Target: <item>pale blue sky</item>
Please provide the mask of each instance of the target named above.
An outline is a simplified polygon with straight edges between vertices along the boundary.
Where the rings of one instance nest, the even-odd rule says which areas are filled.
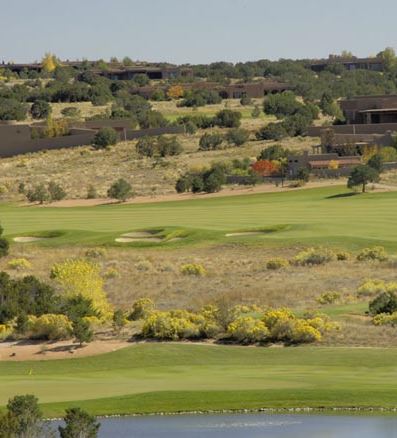
[[[165,61],[180,63],[205,63],[220,60],[235,62],[262,59],[326,57],[329,53],[338,53],[345,48],[361,56],[375,54],[388,45],[397,49],[397,0],[127,0],[0,0],[0,60],[20,62],[40,59],[45,51],[50,51],[63,59],[92,59],[129,56],[134,60]]]

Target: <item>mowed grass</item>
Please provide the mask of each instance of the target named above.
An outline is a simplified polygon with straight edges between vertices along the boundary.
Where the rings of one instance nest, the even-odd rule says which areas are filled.
[[[56,208],[46,207],[20,207],[10,204],[0,205],[0,219],[7,236],[29,235],[30,233],[63,229],[66,233],[59,237],[43,241],[39,244],[52,245],[75,243],[100,244],[114,244],[114,238],[125,232],[141,229],[168,227],[177,227],[188,230],[196,237],[187,243],[198,242],[202,239],[214,241],[277,244],[289,244],[335,245],[353,248],[379,244],[393,250],[397,248],[397,229],[395,222],[397,215],[397,192],[372,193],[347,196],[347,188],[337,187],[308,189],[278,193],[271,193],[212,198],[198,198],[193,200],[151,203],[145,204],[106,205],[94,207]],[[257,236],[224,237],[226,232],[270,228],[276,230]]]
[[[16,394],[33,393],[39,397],[47,415],[58,416],[68,406],[79,405],[97,414],[137,413],[188,411],[203,409],[234,409],[272,407],[329,407],[333,406],[344,407],[392,407],[397,405],[397,349],[299,347],[293,348],[260,348],[179,344],[155,344],[138,344],[109,354],[93,357],[55,361],[0,363],[0,405],[4,407],[8,398]]]

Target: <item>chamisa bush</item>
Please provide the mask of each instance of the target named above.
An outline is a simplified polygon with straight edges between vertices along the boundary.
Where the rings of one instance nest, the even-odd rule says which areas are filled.
[[[328,291],[330,292],[326,292],[320,295],[316,300],[319,304],[325,305],[328,304],[332,304],[336,302],[341,299],[341,295],[339,292],[335,291]]]
[[[397,292],[397,282],[385,282],[384,280],[376,279],[365,279],[360,285],[357,290],[357,296],[372,296],[383,293],[388,292]]]
[[[30,261],[25,258],[15,258],[8,261],[7,266],[10,269],[21,271],[22,270],[27,270],[32,268],[32,265]]]
[[[206,270],[204,266],[200,264],[192,263],[190,264],[185,264],[181,266],[180,271],[182,274],[187,275],[198,276],[202,276],[206,275]]]
[[[296,265],[303,265],[301,266],[310,265],[319,265],[327,263],[336,260],[336,254],[329,249],[325,248],[310,248],[300,252],[293,258],[292,263]]]
[[[133,304],[131,312],[128,317],[129,320],[134,320],[132,321],[143,319],[145,318],[153,312],[155,307],[154,302],[149,298],[141,298],[136,301]]]
[[[279,270],[285,268],[289,266],[289,261],[283,258],[275,258],[268,260],[268,262],[266,264],[266,268],[270,270]]]
[[[65,315],[59,314],[44,314],[38,317],[31,315],[28,318],[28,325],[27,332],[29,337],[33,339],[56,340],[67,339],[71,337],[72,329],[72,323]]]
[[[357,258],[358,261],[378,261],[382,262],[387,260],[388,259],[388,255],[384,248],[380,246],[376,246],[378,247],[369,248],[365,248],[358,253]]]

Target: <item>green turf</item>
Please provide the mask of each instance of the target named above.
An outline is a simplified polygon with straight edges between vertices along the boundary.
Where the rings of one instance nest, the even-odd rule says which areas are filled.
[[[16,394],[35,393],[44,404],[46,415],[59,415],[64,407],[78,404],[97,414],[192,410],[203,409],[230,409],[267,407],[376,406],[391,407],[397,405],[397,349],[337,348],[306,347],[274,348],[255,348],[224,346],[211,346],[180,344],[152,344],[135,345],[119,351],[95,357],[54,361],[0,363],[0,405],[4,405],[8,398]]]
[[[301,243],[335,245],[352,248],[380,244],[390,249],[397,249],[397,228],[394,221],[397,216],[397,192],[378,193],[353,196],[346,196],[347,190],[343,187],[329,187],[279,193],[273,193],[144,204],[108,205],[93,207],[59,208],[23,207],[7,204],[0,205],[0,219],[9,237],[42,231],[61,230],[61,236],[40,242],[41,245],[55,245],[71,243],[102,244],[114,244],[114,239],[122,233],[138,229],[159,228],[185,230],[191,238],[172,245],[198,242],[202,240],[256,244],[292,244]],[[254,229],[275,226],[277,232],[265,233],[261,236],[249,236],[226,238],[225,232]],[[133,244],[141,247],[147,244]],[[277,230],[278,225],[284,225]]]

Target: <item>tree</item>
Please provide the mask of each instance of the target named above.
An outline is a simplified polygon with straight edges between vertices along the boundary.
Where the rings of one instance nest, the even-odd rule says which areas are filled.
[[[25,194],[29,202],[38,202],[42,204],[50,199],[50,196],[48,191],[44,184],[40,184],[36,185],[33,189],[27,190],[29,191]]]
[[[304,182],[304,183],[308,182],[310,177],[310,173],[308,169],[304,167],[300,167],[302,168],[298,169],[296,176],[298,180]]]
[[[31,114],[34,119],[47,119],[51,113],[52,109],[50,105],[47,101],[41,100],[37,100],[32,104],[31,109]]]
[[[79,408],[71,408],[66,410],[66,414],[64,418],[65,426],[59,426],[58,429],[61,438],[96,438],[101,424],[97,422],[95,417],[89,414],[83,410]]]
[[[109,147],[107,146],[115,145],[119,141],[119,137],[118,134],[113,128],[109,127],[102,127],[96,134],[94,138],[94,147],[97,149],[101,149]]]
[[[126,318],[124,312],[120,309],[116,309],[113,315],[113,326],[114,330],[118,333],[120,333],[121,329],[126,325]]]
[[[60,287],[63,295],[68,298],[75,297],[80,295],[91,300],[93,309],[100,318],[105,319],[111,318],[112,314],[112,308],[107,299],[104,289],[104,281],[101,275],[99,266],[91,261],[84,259],[69,259],[61,263],[54,264],[51,270],[51,278],[55,279]]]
[[[79,342],[80,348],[84,343],[88,343],[93,340],[94,334],[92,330],[88,321],[81,318],[79,318],[72,322],[72,332],[74,337],[77,342]]]
[[[27,108],[26,104],[20,102],[16,99],[12,98],[4,98],[0,97],[0,120],[4,120],[6,121],[10,120],[14,120],[21,121],[26,119]]]
[[[379,174],[380,173],[383,171],[383,158],[381,154],[380,153],[376,153],[368,160],[367,165],[372,168],[376,170]]]
[[[136,74],[133,78],[134,82],[140,87],[142,87],[149,84],[150,81],[148,76],[147,75],[143,73],[138,73],[140,74]]]
[[[43,434],[44,430],[41,423],[42,415],[38,405],[38,400],[35,396],[27,394],[29,395],[18,395],[8,401],[7,408],[7,413],[12,420],[14,436],[12,437],[31,438],[40,438],[44,436]]]
[[[154,139],[155,138],[146,136],[139,139],[136,145],[136,152],[137,152],[139,156],[152,157],[155,155],[156,151],[156,144]]]
[[[217,133],[209,134],[211,133],[206,133],[200,138],[199,145],[199,150],[204,151],[211,150],[215,150],[219,148],[223,141],[223,137],[221,134]]]
[[[382,313],[386,313],[391,314],[397,311],[397,295],[393,292],[384,292],[379,295],[373,300],[369,304],[369,311],[371,315],[376,315]]]
[[[172,99],[178,99],[183,97],[184,93],[184,88],[180,85],[174,85],[170,87],[167,92],[167,96]]]
[[[240,127],[242,114],[240,112],[231,110],[229,109],[225,109],[218,112],[215,117],[214,120],[215,125],[222,127],[231,128],[236,128]]]
[[[347,183],[347,187],[350,188],[361,185],[363,194],[366,190],[366,185],[370,182],[377,182],[379,179],[379,172],[375,169],[367,165],[359,165],[353,169]]]
[[[279,164],[277,161],[263,160],[258,160],[251,166],[252,170],[257,174],[261,176],[271,176],[279,173]]]
[[[45,72],[50,73],[51,73],[56,69],[57,65],[57,61],[56,56],[50,53],[46,53],[42,60],[42,67]]]
[[[76,321],[85,317],[89,317],[93,316],[98,317],[99,315],[97,311],[94,308],[92,299],[86,296],[79,294],[67,298],[65,302],[62,307],[62,312],[72,321]]]
[[[49,196],[51,201],[58,201],[64,199],[67,195],[65,191],[60,184],[57,183],[53,181],[50,181],[48,185],[48,190]]]
[[[4,231],[3,227],[0,224],[0,258],[5,256],[8,255],[9,247],[9,243],[7,239],[2,236]]]
[[[131,196],[132,196],[132,188],[130,184],[125,180],[121,178],[114,182],[108,190],[107,194],[109,198],[119,199],[117,200],[124,202]]]
[[[280,145],[275,144],[268,147],[267,147],[261,151],[257,158],[257,160],[268,160],[273,161],[282,159],[287,157],[289,153],[289,150],[284,148]]]
[[[288,135],[285,128],[282,123],[269,123],[269,124],[259,130],[256,134],[256,138],[259,140],[280,140],[287,136]]]
[[[247,142],[249,138],[249,131],[239,128],[236,128],[229,130],[226,135],[226,139],[228,143],[233,144],[236,146],[240,146]]]

